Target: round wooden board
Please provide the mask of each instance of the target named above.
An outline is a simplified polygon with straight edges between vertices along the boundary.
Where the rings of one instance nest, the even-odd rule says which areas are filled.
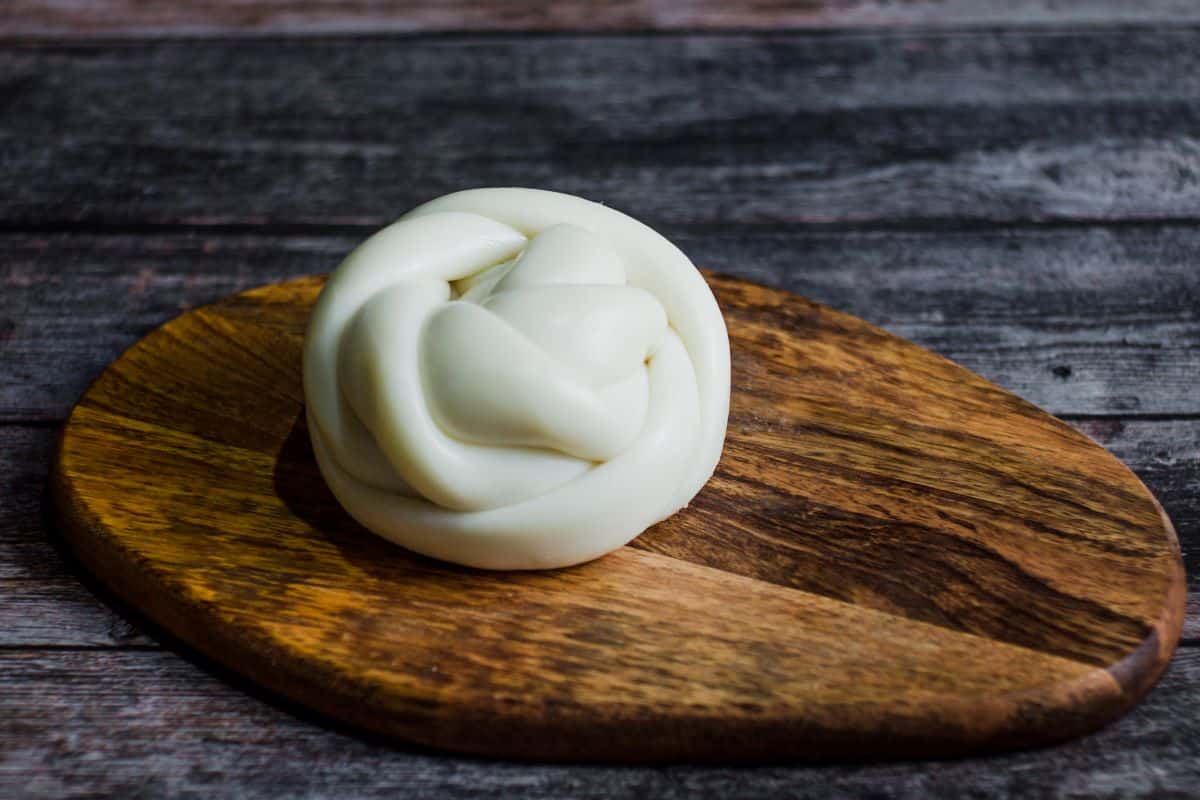
[[[76,406],[64,431],[50,487],[61,531],[84,563],[121,596],[187,643],[264,686],[354,725],[422,744],[481,754],[569,760],[808,759],[948,755],[1045,743],[1091,730],[1129,709],[1164,672],[1180,633],[1185,588],[1177,539],[1159,504],[1127,468],[1074,429],[939,356],[849,316],[782,292],[709,274],[729,324],[735,384],[728,437],[719,471],[690,507],[606,558],[578,567],[542,573],[491,573],[449,566],[407,552],[364,531],[339,508],[317,472],[303,420],[300,371],[303,328],[323,279],[309,278],[260,288],[185,314],[138,342],[103,373]]]

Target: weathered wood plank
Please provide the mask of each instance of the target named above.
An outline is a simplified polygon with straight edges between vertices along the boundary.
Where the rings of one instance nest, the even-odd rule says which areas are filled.
[[[664,227],[698,263],[805,295],[871,321],[939,352],[1057,414],[1200,414],[1194,379],[1200,372],[1200,275],[1194,264],[1200,247],[1200,229],[1189,227],[940,233],[811,233],[750,229],[702,230]],[[61,419],[99,370],[139,337],[186,308],[259,284],[331,270],[358,237],[236,236],[69,236],[7,235],[0,242],[8,257],[0,265],[0,331],[7,369],[0,371],[0,419]]]
[[[71,558],[52,545],[42,519],[42,494],[58,432],[55,426],[0,426],[0,621],[0,647],[49,645],[54,646],[100,646],[145,645],[153,643],[79,581],[81,573]]]
[[[17,582],[45,583],[56,575],[65,575],[62,561],[53,553],[42,530],[41,510],[42,490],[46,481],[58,432],[57,426],[7,426],[0,426],[0,542],[0,581],[9,586]],[[0,592],[0,609],[6,609],[11,605],[13,594],[8,591]],[[7,623],[10,614],[0,613]]]
[[[854,796],[909,798],[996,797],[1184,797],[1194,792],[1200,755],[1200,717],[1190,711],[1200,690],[1200,649],[1183,649],[1159,687],[1131,714],[1095,735],[1054,748],[983,759],[853,766],[736,768],[716,765],[639,768],[520,764],[399,750],[322,727],[219,679],[172,654],[160,652],[8,652],[0,658],[0,793],[10,797],[86,794],[106,796],[223,795],[235,786],[238,797],[385,797],[474,798],[483,796],[568,797],[608,800],[625,797],[688,798],[702,796],[752,798]]]
[[[806,234],[735,231],[717,235],[684,233],[676,239],[699,263],[716,265],[757,281],[781,287],[860,316],[945,355],[1056,414],[1146,413],[1191,415],[1200,411],[1195,382],[1200,366],[1200,272],[1194,263],[1200,235],[1194,227],[1152,228],[1123,230],[1101,229],[983,232]]]
[[[330,270],[350,242],[300,239],[229,240],[186,237],[75,237],[5,236],[3,248],[9,257],[0,267],[0,339],[5,349],[6,369],[0,372],[0,413],[10,418],[60,420],[90,382],[109,361],[151,329],[188,308],[252,286],[300,274]]]
[[[384,5],[366,0],[303,2],[296,0],[219,0],[182,4],[151,4],[129,0],[59,0],[51,4],[34,0],[11,0],[0,13],[0,36],[86,37],[99,36],[274,34],[292,35],[477,30],[717,29],[731,27],[782,27],[825,28],[895,26],[1034,26],[1184,23],[1200,21],[1196,6],[1183,0],[1152,0],[1134,5],[1116,0],[1021,0],[1000,5],[972,0],[908,0],[899,3],[882,0],[805,0],[788,3],[753,0],[732,3],[719,0],[628,0],[598,4],[575,0],[552,3],[514,3],[497,0],[453,0],[439,3],[395,2]]]
[[[8,189],[0,199],[0,222],[7,226],[263,223],[376,225],[432,196],[476,185],[536,185],[601,199],[658,224],[951,225],[1060,220],[1197,219],[1200,207],[1200,28],[1058,33],[1019,31],[944,34],[417,38],[403,41],[173,42],[112,47],[8,47],[0,50],[0,163]]]

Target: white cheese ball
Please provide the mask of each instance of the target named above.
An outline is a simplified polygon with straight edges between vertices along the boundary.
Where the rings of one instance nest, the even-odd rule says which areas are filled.
[[[333,272],[312,313],[304,349],[304,387],[313,448],[324,479],[347,512],[367,529],[406,548],[438,559],[486,569],[541,569],[567,566],[600,557],[687,505],[712,475],[722,450],[729,408],[730,360],[726,328],[713,294],[691,261],[660,234],[618,211],[574,196],[532,189],[490,188],[453,193],[419,207],[365,241]]]

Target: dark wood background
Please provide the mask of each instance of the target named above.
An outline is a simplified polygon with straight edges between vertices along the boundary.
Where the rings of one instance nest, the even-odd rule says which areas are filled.
[[[657,226],[705,266],[798,292],[858,315],[947,355],[1075,424],[1124,459],[1158,495],[1178,528],[1193,591],[1200,559],[1200,6],[1184,0],[1129,3],[1066,0],[748,3],[522,4],[482,0],[444,4],[209,0],[185,10],[119,0],[52,3],[16,0],[0,7],[0,748],[0,795],[475,797],[494,794],[537,797],[1161,796],[1194,794],[1200,777],[1200,608],[1192,595],[1182,645],[1168,676],[1140,709],[1097,735],[1049,750],[957,762],[738,768],[713,765],[643,768],[552,766],[484,761],[389,747],[330,727],[229,677],[152,630],[83,576],[41,522],[42,489],[60,420],[94,375],[124,348],[178,311],[252,285],[330,269],[356,240],[418,202],[464,186],[520,184],[570,191],[613,204]]]

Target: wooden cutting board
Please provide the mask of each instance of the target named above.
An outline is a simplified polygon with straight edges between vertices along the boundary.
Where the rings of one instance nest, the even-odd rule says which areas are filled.
[[[60,529],[83,563],[121,596],[182,640],[263,686],[341,720],[407,741],[479,754],[546,759],[638,761],[851,758],[948,755],[1035,745],[1090,731],[1128,710],[1162,675],[1180,635],[1185,586],[1176,535],[1155,499],[1125,466],[1074,429],[951,362],[854,318],[786,293],[710,274],[731,333],[734,387],[728,437],[718,473],[687,509],[606,558],[578,567],[542,573],[491,573],[449,566],[407,552],[362,530],[339,508],[317,472],[304,423],[300,369],[303,328],[323,279],[311,278],[260,288],[186,314],[144,338],[109,367],[82,398],[65,426],[50,486]]]

